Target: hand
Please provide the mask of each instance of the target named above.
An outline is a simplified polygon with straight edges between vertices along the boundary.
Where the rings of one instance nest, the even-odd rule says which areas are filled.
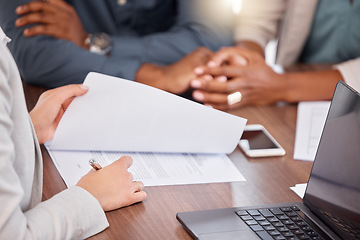
[[[64,39],[72,42],[81,47],[86,49],[89,47],[85,44],[85,40],[88,34],[83,27],[82,23],[73,7],[62,0],[50,0],[46,1],[34,1],[17,7],[16,12],[17,14],[23,16],[16,20],[15,25],[18,27],[23,27],[32,24],[36,24],[35,26],[31,26],[24,30],[24,35],[28,37],[39,35],[46,35],[61,39]]]
[[[41,144],[53,138],[56,129],[65,111],[73,99],[77,96],[85,94],[88,90],[87,86],[81,85],[69,85],[50,90],[43,93],[40,97],[36,105],[30,113],[30,116],[32,120],[38,140]]]
[[[225,48],[214,54],[212,59],[207,65],[195,70],[199,76],[191,82],[191,86],[196,89],[193,93],[193,97],[197,100],[218,109],[225,110],[247,105],[264,105],[274,103],[278,101],[282,101],[285,97],[286,82],[285,77],[276,73],[265,63],[265,59],[258,53],[248,50],[235,47],[230,48]],[[241,92],[242,100],[234,105],[228,105],[227,100],[228,95],[237,91]]]
[[[132,158],[128,156],[124,156],[110,165],[96,171],[92,169],[89,173],[82,177],[76,185],[86,190],[98,200],[104,211],[109,211],[136,203],[142,201],[147,197],[146,193],[142,190],[142,186],[139,190],[139,185],[144,186],[143,182],[134,182],[132,174],[128,172],[128,168],[132,165]]]
[[[190,81],[196,77],[194,70],[195,67],[203,65],[209,60],[212,55],[212,52],[205,48],[201,47],[189,54],[179,61],[171,65],[167,66],[159,66],[152,64],[143,64],[137,73],[136,77],[136,81],[173,93],[178,94],[184,93],[185,91],[189,89]]]

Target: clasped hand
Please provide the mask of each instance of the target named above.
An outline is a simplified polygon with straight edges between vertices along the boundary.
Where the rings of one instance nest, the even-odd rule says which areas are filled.
[[[195,79],[191,81],[191,87],[195,89],[193,93],[193,98],[198,101],[218,109],[227,110],[246,105],[262,105],[271,104],[284,99],[285,80],[282,76],[274,72],[266,63],[264,57],[253,51],[237,47],[221,48],[221,50],[214,54],[212,58],[207,64],[197,68],[193,71],[198,75]],[[242,96],[241,101],[232,105],[228,105],[228,95],[238,91]]]

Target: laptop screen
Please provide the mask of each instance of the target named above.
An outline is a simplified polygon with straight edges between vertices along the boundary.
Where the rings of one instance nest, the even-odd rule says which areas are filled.
[[[350,88],[344,82],[339,82],[335,91],[324,128],[304,198],[304,203],[320,218],[343,239],[360,239],[360,97],[358,93]]]

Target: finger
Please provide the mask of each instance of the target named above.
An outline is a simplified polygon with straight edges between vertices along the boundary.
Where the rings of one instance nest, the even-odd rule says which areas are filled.
[[[208,60],[213,54],[214,53],[210,50],[204,47],[200,47],[198,48],[193,52],[198,55],[202,61],[200,62],[208,61]]]
[[[132,184],[132,190],[135,192],[139,192],[143,190],[144,186],[143,182],[139,181],[133,181]]]
[[[216,81],[221,82],[227,82],[228,80],[226,76],[218,76],[214,78]]]
[[[238,108],[245,105],[244,104],[243,102],[242,102],[237,103],[232,105],[224,104],[217,104],[213,103],[211,106],[216,109],[224,111],[228,111],[229,110]],[[203,103],[206,104],[208,103]]]
[[[53,104],[53,106],[62,106],[62,105],[67,103],[68,99],[85,94],[88,90],[88,87],[81,84],[71,84],[73,85],[62,86],[64,87],[59,87],[54,89],[48,90],[42,94],[41,95],[38,102],[49,102]]]
[[[205,73],[206,69],[206,67],[204,66],[198,66],[200,67],[196,67],[194,70],[194,72],[195,74],[200,76],[201,75]]]
[[[26,25],[32,24],[39,23],[45,24],[54,23],[54,19],[51,14],[48,14],[41,12],[37,13],[34,13],[26,15],[16,20],[15,25],[18,27],[22,27]]]
[[[213,76],[208,74],[205,74],[201,76],[198,76],[190,82],[191,87],[196,88],[194,89],[201,88],[202,83],[208,82],[212,82],[210,81],[214,80]]]
[[[72,97],[64,101],[64,103],[62,105],[64,111],[68,108],[71,103],[75,98],[76,97]]]
[[[84,85],[80,84],[71,84],[73,85],[68,85],[54,89],[52,91],[50,96],[48,96],[48,97],[50,101],[54,101],[57,104],[63,105],[68,99],[75,97],[80,96],[84,94],[88,91],[88,87]]]
[[[204,81],[204,79],[200,79],[198,78],[193,80],[192,80],[190,84],[192,88],[211,92],[218,92],[225,93],[229,92],[228,85],[228,83],[226,82],[214,81]]]
[[[129,182],[134,182],[134,178],[132,173],[131,172],[127,172]]]
[[[233,92],[238,91],[243,88],[246,87],[246,80],[242,78],[234,78],[226,81],[222,80],[221,81],[217,80],[209,81],[205,81],[202,79],[197,78],[197,79],[192,80],[192,82],[190,83],[193,88],[204,91],[209,92],[225,93],[228,94]]]
[[[243,76],[245,72],[244,68],[240,66],[223,66],[219,67],[211,68],[206,68],[205,73],[209,74],[213,76],[224,76],[228,78],[232,78],[236,77]]]
[[[34,1],[27,4],[21,5],[16,8],[16,12],[18,15],[22,15],[27,14],[33,12],[38,12],[42,11],[51,13],[55,13],[56,11],[56,9],[50,4],[45,3],[47,2],[38,1]]]
[[[221,102],[214,102],[208,103],[210,102],[204,102],[204,105],[208,105],[214,108],[219,110],[226,111],[248,105],[248,98],[247,91],[245,90],[241,92],[242,97],[241,98],[239,102],[229,105],[228,101],[220,103]],[[227,99],[227,96],[226,97]]]
[[[133,164],[133,159],[129,156],[123,156],[118,159],[118,160],[111,164],[114,164],[119,165],[119,166],[124,168],[127,169]]]
[[[211,68],[214,67],[218,67],[222,65],[227,62],[231,63],[230,64],[242,66],[246,66],[248,62],[246,55],[242,55],[241,52],[237,51],[239,48],[232,47],[230,48],[226,47],[228,48],[222,48],[221,50],[214,54],[213,58],[209,61],[207,66]]]
[[[138,192],[135,192],[133,195],[133,203],[140,202],[146,199],[147,197],[147,196],[146,192],[142,191]]]
[[[28,37],[30,37],[38,35],[46,35],[58,38],[63,38],[63,37],[62,33],[56,25],[50,24],[49,25],[45,24],[43,25],[38,25],[24,30],[24,35]]]
[[[227,98],[228,94],[218,93],[211,93],[203,91],[197,90],[193,92],[193,98],[198,101],[201,102],[206,103],[210,105],[217,104],[227,104]]]

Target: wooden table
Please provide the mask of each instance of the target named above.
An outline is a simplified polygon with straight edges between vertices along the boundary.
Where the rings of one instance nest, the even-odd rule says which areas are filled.
[[[277,157],[257,159],[247,159],[238,148],[229,156],[245,177],[247,181],[243,182],[185,185],[175,186],[145,187],[148,197],[144,202],[114,211],[106,213],[110,227],[90,239],[192,239],[175,218],[177,212],[251,205],[286,202],[291,201],[302,201],[299,197],[288,188],[296,184],[307,182],[311,168],[313,162],[299,161],[293,159],[297,105],[277,105],[279,106],[251,107],[242,108],[230,113],[249,119],[247,123],[262,123],[284,148],[286,152],[285,157]],[[47,199],[66,188],[65,184],[56,169],[46,150],[42,147],[44,162],[44,182],[43,199]],[[25,95],[28,101],[28,109],[32,108],[40,94],[44,89],[24,84]]]

